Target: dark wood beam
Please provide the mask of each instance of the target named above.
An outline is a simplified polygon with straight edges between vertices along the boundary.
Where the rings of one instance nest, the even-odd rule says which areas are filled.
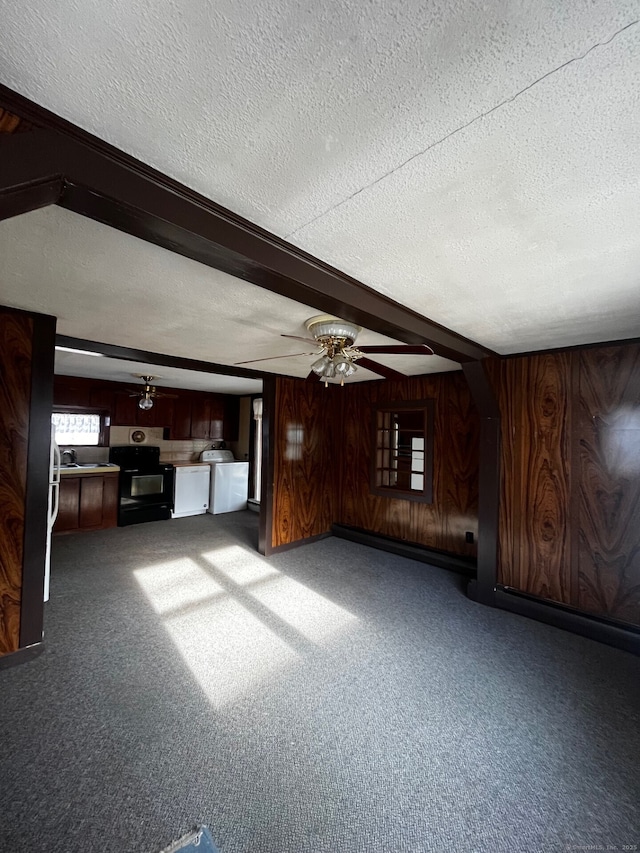
[[[0,139],[0,197],[30,192],[32,187],[64,177],[63,192],[57,203],[69,209],[269,290],[409,344],[428,343],[436,354],[460,362],[474,361],[492,352],[403,306],[222,207],[0,85],[0,105],[42,129]],[[25,212],[25,202],[20,206],[15,203],[14,211]]]
[[[474,600],[487,605],[494,605],[497,579],[499,524],[501,420],[498,404],[483,363],[479,361],[463,364],[463,370],[481,419],[480,444],[478,536],[477,578],[469,584],[469,594]]]
[[[267,372],[228,365],[220,364],[153,352],[61,335],[57,335],[55,343],[59,346],[100,353],[111,358],[194,371],[256,379],[273,378],[273,374]]]

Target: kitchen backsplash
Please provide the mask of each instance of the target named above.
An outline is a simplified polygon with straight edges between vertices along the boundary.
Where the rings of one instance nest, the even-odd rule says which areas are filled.
[[[211,447],[211,440],[203,439],[181,440],[163,440],[163,428],[142,428],[145,435],[144,444],[160,447],[160,460],[166,462],[189,461],[198,461],[200,453],[204,450]],[[132,430],[140,431],[140,427],[113,426],[110,430],[110,445],[130,445],[130,434]]]
[[[160,447],[160,459],[164,462],[173,462],[198,461],[201,452],[212,446],[212,441],[207,439],[181,440],[163,440],[163,428],[144,428],[145,438],[144,444]],[[62,445],[61,450],[75,448],[78,462],[82,463],[97,462],[106,462],[109,458],[109,448],[105,447]],[[140,430],[140,427],[112,426],[110,430],[110,445],[129,445],[131,430]],[[238,459],[236,443],[232,442],[227,446]]]

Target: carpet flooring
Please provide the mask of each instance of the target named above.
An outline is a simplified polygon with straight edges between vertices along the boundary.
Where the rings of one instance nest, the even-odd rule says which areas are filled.
[[[332,537],[266,560],[257,554],[257,516],[245,511],[224,516],[203,516],[54,538],[51,602],[46,606],[45,654],[27,664],[0,672],[0,850],[5,851],[154,853],[199,823],[208,824],[221,853],[321,853],[325,851],[441,851],[489,853],[640,848],[640,658],[516,615],[485,608],[466,599],[458,575]]]

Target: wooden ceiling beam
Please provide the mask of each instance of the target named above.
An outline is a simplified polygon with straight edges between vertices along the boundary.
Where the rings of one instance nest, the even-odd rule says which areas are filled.
[[[427,343],[437,355],[463,363],[483,358],[494,353],[420,315],[253,224],[0,85],[0,106],[41,128],[28,133],[0,136],[0,217],[4,217],[54,203],[301,303],[409,344]]]

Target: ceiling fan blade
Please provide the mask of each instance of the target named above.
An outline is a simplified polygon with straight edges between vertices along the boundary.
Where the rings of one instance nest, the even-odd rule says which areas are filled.
[[[389,354],[410,354],[433,355],[433,351],[427,344],[421,345],[406,345],[372,346],[358,346],[357,349],[366,353]]]
[[[316,352],[310,353],[306,352],[304,353],[298,353],[275,356],[271,357],[267,357],[255,359],[233,363],[236,365],[248,364],[251,363],[268,360],[273,360],[283,358],[290,358],[300,356],[309,356],[316,355]]]
[[[311,339],[293,335],[281,334],[281,336],[291,339],[298,340],[317,347],[321,347],[321,344],[317,341]]]
[[[365,357],[366,358],[359,358],[356,363],[357,365],[367,369],[387,379],[402,379],[406,378],[405,375],[384,365],[380,364]]]
[[[306,378],[306,381],[310,381],[315,380],[320,381],[321,377],[314,371],[312,369]]]
[[[160,398],[172,398],[177,399],[179,396],[175,394],[159,392],[155,392],[152,396]]]

